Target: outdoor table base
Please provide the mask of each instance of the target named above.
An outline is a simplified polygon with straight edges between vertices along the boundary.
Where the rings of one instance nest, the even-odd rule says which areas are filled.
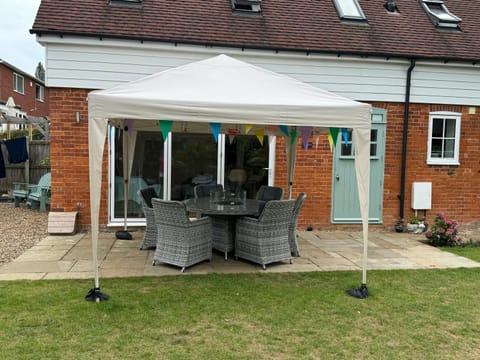
[[[241,203],[234,203],[226,202],[221,204],[212,202],[209,198],[196,198],[194,199],[189,199],[185,201],[188,211],[212,217],[212,247],[217,250],[224,252],[226,261],[228,257],[227,253],[235,249],[235,221],[238,216],[258,216],[259,210],[259,200],[247,199]]]

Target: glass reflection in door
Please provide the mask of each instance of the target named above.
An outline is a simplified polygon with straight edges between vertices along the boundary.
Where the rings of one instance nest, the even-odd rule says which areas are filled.
[[[247,190],[247,198],[255,198],[257,192],[260,186],[268,184],[269,145],[268,136],[264,137],[263,146],[255,135],[236,135],[231,144],[227,137],[225,145],[225,188],[233,191],[240,189]]]
[[[194,197],[194,186],[198,184],[217,184],[217,145],[212,134],[176,133],[172,133],[171,160],[171,200],[182,200]]]
[[[139,190],[149,187],[153,187],[157,193],[159,198],[163,197],[164,148],[161,134],[149,132],[138,132],[136,138],[134,156],[130,178],[128,194],[128,209],[127,207],[128,218],[143,218],[142,201],[138,193]],[[124,181],[123,166],[123,136],[127,133],[115,129],[114,144],[114,175],[113,208],[113,219],[124,219],[124,190],[123,185]]]

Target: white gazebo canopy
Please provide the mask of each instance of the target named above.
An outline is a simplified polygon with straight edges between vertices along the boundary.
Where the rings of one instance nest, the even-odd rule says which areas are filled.
[[[174,68],[128,83],[119,85],[109,89],[90,92],[88,98],[89,122],[88,126],[89,146],[91,217],[93,259],[95,270],[95,288],[99,288],[97,250],[103,154],[108,122],[122,122],[128,120],[138,130],[159,130],[158,120],[200,124],[218,123],[229,124],[250,124],[255,126],[278,125],[297,127],[352,128],[355,147],[355,163],[364,239],[364,260],[363,283],[366,283],[366,265],[368,237],[369,167],[371,115],[371,106],[342,97],[297,80],[224,55],[218,56]]]

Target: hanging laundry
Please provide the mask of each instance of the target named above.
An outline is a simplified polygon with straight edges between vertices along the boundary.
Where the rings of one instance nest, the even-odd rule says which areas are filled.
[[[15,164],[25,162],[28,158],[27,145],[26,141],[27,141],[26,137],[22,137],[9,140],[5,140],[4,142],[7,148],[8,152],[8,160],[10,164]]]

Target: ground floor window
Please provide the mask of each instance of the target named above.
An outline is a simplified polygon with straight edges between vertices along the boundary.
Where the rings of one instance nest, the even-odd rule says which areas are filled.
[[[429,118],[428,154],[427,161],[428,164],[449,165],[459,165],[459,160],[460,125],[461,117],[461,113],[445,112],[431,112]]]

